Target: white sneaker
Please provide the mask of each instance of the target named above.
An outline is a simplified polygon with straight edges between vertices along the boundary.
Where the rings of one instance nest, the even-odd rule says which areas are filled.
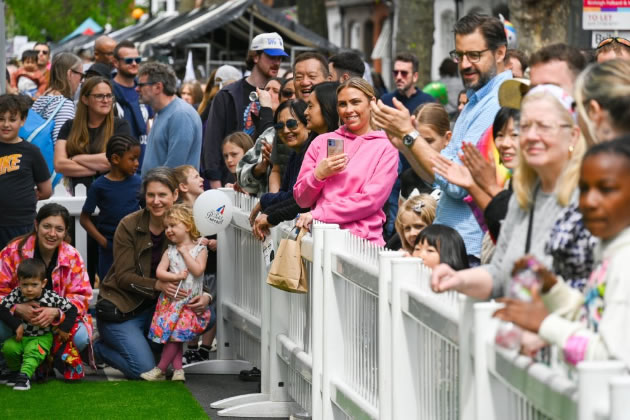
[[[166,379],[165,374],[160,368],[156,366],[156,367],[147,372],[142,373],[140,376],[143,379],[147,381],[162,381]]]
[[[172,381],[180,381],[184,382],[185,380],[185,373],[183,369],[178,369],[173,371]]]

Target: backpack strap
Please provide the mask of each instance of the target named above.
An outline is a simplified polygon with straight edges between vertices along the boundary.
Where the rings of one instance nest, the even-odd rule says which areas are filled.
[[[46,121],[46,122],[38,127],[30,134],[26,140],[29,143],[51,122],[65,102],[66,98],[63,98],[57,106],[53,112]]]

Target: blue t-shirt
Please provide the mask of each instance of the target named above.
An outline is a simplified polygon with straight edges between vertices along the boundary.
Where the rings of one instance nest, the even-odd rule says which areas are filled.
[[[136,175],[131,176],[122,181],[113,181],[108,179],[103,175],[98,178],[93,182],[88,191],[86,200],[82,210],[82,212],[92,215],[98,205],[100,212],[98,218],[97,227],[100,233],[109,239],[112,238],[119,223],[125,216],[139,209],[139,194],[141,183],[141,178]]]

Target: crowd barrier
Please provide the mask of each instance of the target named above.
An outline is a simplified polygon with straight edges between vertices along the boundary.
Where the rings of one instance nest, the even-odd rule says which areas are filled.
[[[440,419],[489,420],[498,419],[611,420],[626,419],[630,410],[630,378],[624,365],[619,361],[583,362],[575,370],[556,363],[541,363],[494,345],[494,336],[499,322],[491,316],[501,305],[494,302],[477,302],[454,293],[434,294],[429,288],[430,272],[419,260],[377,247],[332,225],[313,223],[312,234],[302,238],[302,256],[307,270],[309,293],[289,294],[266,285],[267,271],[260,242],[253,237],[248,218],[256,199],[224,189],[234,202],[233,218],[229,227],[218,235],[217,359],[188,365],[185,369],[190,373],[234,374],[256,366],[262,371],[260,392],[226,399],[212,403],[221,416],[254,417],[285,417],[298,412],[307,412],[315,419]],[[79,216],[86,193],[79,187],[76,197],[66,197],[60,189],[51,199],[38,203],[57,202],[67,207],[73,217]],[[85,257],[85,233],[75,218],[76,246]],[[289,223],[271,230],[275,244],[292,229]]]

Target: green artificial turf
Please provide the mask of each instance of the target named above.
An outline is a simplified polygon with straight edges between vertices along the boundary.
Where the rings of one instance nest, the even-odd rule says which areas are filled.
[[[0,419],[114,419],[134,420],[139,419],[209,419],[203,409],[191,394],[184,384],[169,381],[161,382],[128,381],[114,382],[88,382],[82,381],[74,383],[52,380],[42,384],[31,384],[30,391],[16,391],[4,385],[0,385]]]

